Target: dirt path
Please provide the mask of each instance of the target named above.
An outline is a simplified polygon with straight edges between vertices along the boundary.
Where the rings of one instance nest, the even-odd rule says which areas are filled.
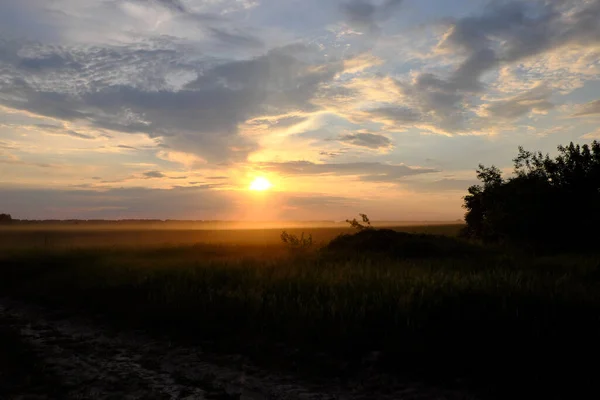
[[[366,394],[363,387],[342,388],[332,383],[326,387],[301,383],[291,377],[264,372],[244,362],[241,357],[207,357],[200,348],[179,346],[151,339],[142,332],[115,332],[84,319],[68,317],[59,313],[7,300],[0,300],[0,317],[10,328],[20,333],[22,340],[31,346],[36,355],[50,372],[59,379],[64,388],[61,397],[44,396],[34,397],[25,395],[13,396],[10,400],[67,398],[72,399],[128,399],[267,400],[325,400],[342,399],[349,400],[372,399],[435,400],[473,399],[465,394],[435,390],[418,384],[399,383],[385,386],[385,395],[371,390]]]

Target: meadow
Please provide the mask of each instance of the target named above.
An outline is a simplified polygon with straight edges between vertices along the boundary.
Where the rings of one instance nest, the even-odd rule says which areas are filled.
[[[280,245],[280,235],[283,229],[292,234],[299,235],[303,232],[312,234],[316,245],[322,245],[341,234],[354,232],[346,223],[327,224],[310,226],[293,226],[262,227],[258,225],[247,224],[238,229],[232,224],[223,224],[218,227],[208,228],[192,223],[172,223],[161,223],[132,224],[87,223],[80,224],[68,223],[32,223],[8,225],[0,225],[0,249],[63,248],[149,247],[159,247],[201,244],[253,246]],[[464,225],[459,223],[431,224],[418,224],[406,223],[401,225],[390,223],[376,224],[377,227],[391,227],[396,230],[415,233],[429,233],[455,236]]]
[[[232,231],[148,230],[45,230],[4,228],[0,234],[4,251],[0,254],[0,295],[94,316],[116,326],[136,328],[184,342],[199,343],[214,352],[244,354],[258,364],[270,368],[282,369],[314,379],[357,380],[366,374],[405,375],[442,385],[456,385],[459,381],[489,397],[520,397],[573,398],[575,392],[594,390],[597,368],[587,365],[600,354],[600,256],[592,254],[533,255],[513,249],[495,248],[448,238],[469,251],[451,254],[438,252],[436,245],[422,252],[403,255],[357,251],[331,251],[322,246],[348,228],[290,229],[289,233],[311,232],[317,245],[303,251],[288,248],[279,241],[280,229]],[[455,235],[460,225],[396,228],[407,232]]]

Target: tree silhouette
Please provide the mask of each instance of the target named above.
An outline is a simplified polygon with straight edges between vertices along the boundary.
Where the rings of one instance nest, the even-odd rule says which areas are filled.
[[[464,200],[466,226],[464,233],[468,236],[488,241],[510,242],[557,249],[591,246],[597,240],[600,221],[600,142],[595,141],[590,145],[578,145],[558,146],[558,156],[552,158],[539,152],[529,152],[520,147],[518,155],[514,160],[514,176],[504,180],[499,168],[480,165],[476,176],[483,184],[470,186]]]
[[[12,222],[13,220],[10,214],[0,214],[0,224],[8,224]]]

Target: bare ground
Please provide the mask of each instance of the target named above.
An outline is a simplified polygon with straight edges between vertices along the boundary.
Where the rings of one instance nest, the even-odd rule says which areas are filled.
[[[166,340],[156,340],[139,331],[116,331],[84,318],[4,299],[0,301],[0,324],[20,335],[20,340],[29,347],[50,379],[43,379],[19,389],[18,393],[0,395],[0,400],[88,399],[92,400],[131,399],[266,400],[330,400],[392,399],[415,400],[454,400],[475,398],[462,392],[435,389],[416,382],[401,382],[388,377],[383,381],[377,377],[352,384],[341,384],[332,381],[325,384],[302,382],[291,376],[265,371],[251,365],[240,356],[219,356],[209,355],[199,347],[176,345]],[[3,375],[0,370],[0,389]]]

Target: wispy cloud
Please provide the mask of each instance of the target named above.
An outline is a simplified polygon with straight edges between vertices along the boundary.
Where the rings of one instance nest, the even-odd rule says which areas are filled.
[[[392,141],[387,137],[383,135],[363,132],[355,133],[341,135],[338,140],[345,143],[360,147],[363,147],[371,149],[389,149],[392,145]]]
[[[583,104],[577,107],[577,111],[572,115],[578,117],[589,116],[599,116],[600,114],[600,100],[596,100],[585,104]]]

